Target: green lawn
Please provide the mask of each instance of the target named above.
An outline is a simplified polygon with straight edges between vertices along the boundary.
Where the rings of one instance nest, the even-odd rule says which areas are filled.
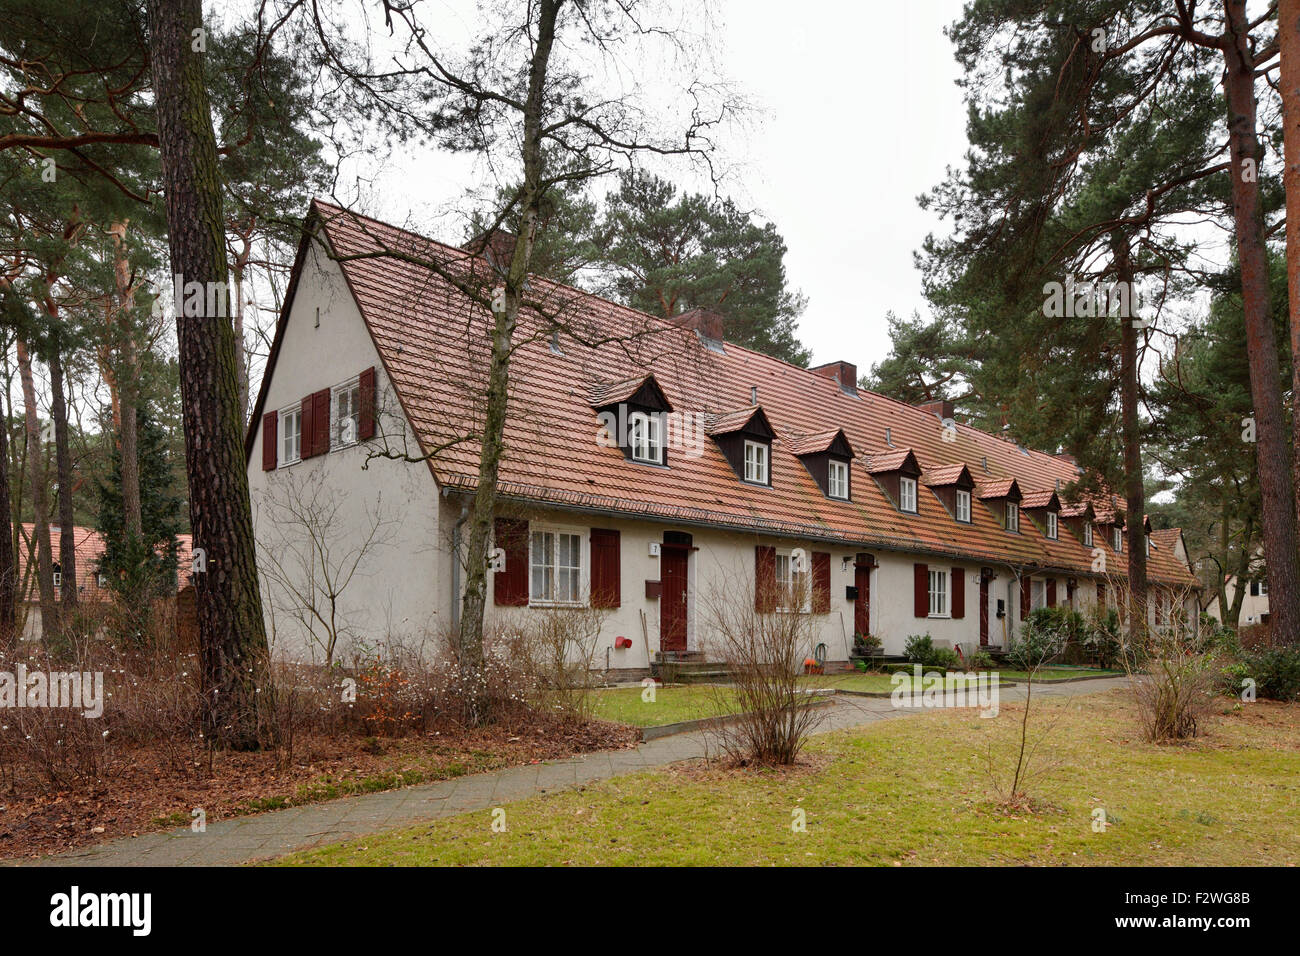
[[[1034,784],[1035,810],[1008,812],[998,802],[987,770],[990,743],[999,768],[1014,754],[1020,705],[1004,703],[1000,718],[982,720],[972,711],[935,711],[815,737],[807,748],[804,766],[791,771],[721,770],[689,765],[617,778],[592,786],[533,798],[506,806],[506,832],[493,832],[489,809],[286,857],[284,863],[316,865],[786,865],[1074,864],[1087,865],[1296,865],[1300,859],[1300,705],[1226,703],[1201,739],[1175,747],[1143,743],[1126,690],[1082,697],[1044,699],[1035,713],[1055,723],[1048,739],[1057,766]],[[1094,833],[1094,810],[1104,809],[1110,826]],[[806,832],[792,831],[796,810],[806,815]]]
[[[895,687],[892,674],[854,672],[850,673],[834,673],[801,678],[802,682],[808,687],[824,687],[865,692],[890,693]],[[1073,677],[1098,676],[1122,676],[1117,672],[1080,668],[1076,669],[1044,668],[1037,673],[1035,680],[1054,680]],[[999,670],[998,674],[1004,682],[1022,682],[1028,679],[1025,671]],[[910,682],[910,671],[907,676]]]
[[[730,688],[705,685],[681,685],[656,688],[653,702],[643,701],[643,688],[620,688],[594,691],[593,717],[644,727],[661,726],[667,724],[716,716],[734,711],[735,694]]]

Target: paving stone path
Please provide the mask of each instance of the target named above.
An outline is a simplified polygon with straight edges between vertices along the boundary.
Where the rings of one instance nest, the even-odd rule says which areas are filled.
[[[499,806],[538,794],[560,790],[704,756],[707,739],[699,731],[654,739],[631,750],[593,753],[559,761],[512,768],[395,790],[358,796],[210,823],[202,834],[186,828],[125,838],[37,860],[9,862],[45,866],[110,866],[233,865],[471,811]],[[918,708],[895,709],[889,699],[836,696],[816,730],[820,733],[918,713]],[[1099,693],[1125,685],[1123,677],[1038,686],[1034,692],[1047,697]],[[1001,690],[1002,701],[1023,700],[1023,686]]]

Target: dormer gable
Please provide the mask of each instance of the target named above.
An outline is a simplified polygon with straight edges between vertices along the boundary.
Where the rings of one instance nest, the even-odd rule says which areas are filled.
[[[975,482],[967,466],[963,462],[930,469],[922,476],[923,483],[933,492],[954,519],[963,523],[970,523],[973,519],[971,511],[972,498]]]
[[[990,480],[979,485],[977,489],[978,497],[987,505],[1004,530],[1019,534],[1019,513],[1020,503],[1023,497],[1016,479],[1012,478]]]
[[[1024,494],[1020,503],[1021,510],[1045,537],[1056,541],[1060,537],[1059,520],[1060,504],[1059,497],[1053,489],[1044,491],[1032,491]]]
[[[783,438],[783,444],[799,459],[826,497],[841,500],[851,500],[851,464],[854,452],[843,430],[838,428],[810,434],[791,434]]]
[[[1062,504],[1059,514],[1060,521],[1074,536],[1083,545],[1090,548],[1095,546],[1096,513],[1091,503],[1086,501],[1080,503]]]
[[[706,432],[714,441],[740,480],[750,484],[771,486],[771,445],[776,434],[763,410],[758,404],[706,417]]]
[[[645,374],[593,385],[589,393],[589,402],[596,411],[603,428],[599,438],[602,444],[620,449],[626,459],[646,464],[667,465],[667,416],[674,410],[664,391],[653,374]]]
[[[919,480],[923,472],[916,457],[909,447],[884,453],[868,454],[861,459],[863,466],[898,510],[905,513],[917,513],[919,509]]]

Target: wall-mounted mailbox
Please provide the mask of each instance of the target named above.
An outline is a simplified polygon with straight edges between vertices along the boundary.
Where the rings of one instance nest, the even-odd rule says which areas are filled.
[[[1005,602],[1002,598],[997,600],[996,616],[999,620],[1006,616],[1005,607]]]
[[[658,599],[661,595],[661,582],[657,580],[645,580],[645,595],[647,599]]]
[[[850,585],[845,587],[845,600],[854,601],[858,598],[858,587]]]

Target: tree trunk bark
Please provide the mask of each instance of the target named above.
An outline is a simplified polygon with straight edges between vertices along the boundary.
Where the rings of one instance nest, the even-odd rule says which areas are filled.
[[[13,542],[12,511],[9,476],[9,409],[5,406],[4,397],[0,397],[0,652],[9,653],[16,649],[18,636],[16,629],[17,572]]]
[[[1245,0],[1225,0],[1225,87],[1227,98],[1233,208],[1242,283],[1243,305],[1257,441],[1257,468],[1262,501],[1262,525],[1270,598],[1270,620],[1275,640],[1291,645],[1300,640],[1300,556],[1297,551],[1297,518],[1282,396],[1282,384],[1270,303],[1269,279],[1258,178],[1263,152],[1257,136],[1257,106],[1254,88],[1255,66],[1250,47]]]
[[[49,634],[58,627],[58,611],[54,596],[52,549],[45,496],[42,466],[44,459],[30,352],[23,338],[17,338],[17,352],[24,400],[27,441],[26,452],[34,511],[34,523],[33,536],[36,542],[38,595],[42,618],[42,640],[48,641]]]
[[[517,322],[522,294],[531,263],[540,206],[543,162],[541,124],[546,76],[555,33],[558,4],[553,0],[541,0],[537,7],[536,39],[530,66],[529,91],[525,107],[523,139],[521,149],[524,171],[520,222],[510,268],[504,282],[504,307],[495,313],[478,482],[466,540],[465,584],[458,640],[459,665],[467,687],[474,688],[470,702],[470,719],[478,724],[486,718],[480,686],[488,552],[493,527],[500,462],[504,447],[504,431],[509,393],[509,368],[512,338]]]
[[[216,741],[239,750],[259,746],[259,690],[270,696],[268,650],[255,561],[254,539],[238,392],[238,358],[225,295],[227,284],[221,178],[199,40],[205,37],[201,0],[148,0],[149,41],[171,261],[178,302],[179,365],[193,544],[206,557],[206,572],[195,573],[196,609],[206,702],[206,729]],[[195,290],[216,308],[199,307],[184,294]]]
[[[1144,482],[1141,455],[1139,411],[1138,334],[1136,315],[1121,315],[1121,408],[1124,457],[1127,545],[1129,550],[1127,563],[1128,575],[1130,634],[1141,635],[1146,623],[1147,561],[1144,529],[1145,507]],[[1127,236],[1118,233],[1112,236],[1112,248],[1115,260],[1117,280],[1127,292],[1127,302],[1135,302],[1133,270]],[[1141,622],[1143,629],[1134,629],[1134,622]]]
[[[233,328],[237,352],[238,364],[237,368],[240,411],[242,420],[247,424],[249,393],[247,358],[245,351],[243,290],[246,261],[250,251],[250,243],[245,239],[242,251],[237,257],[233,266],[234,302]]]
[[[1300,0],[1280,0],[1278,14],[1278,36],[1280,48],[1280,79],[1284,124],[1284,186],[1286,201],[1286,256],[1288,280],[1288,312],[1292,374],[1292,479],[1298,525],[1300,525],[1300,440],[1296,440],[1295,430],[1300,427]]]
[[[61,580],[60,593],[61,611],[65,615],[75,609],[78,603],[75,546],[75,522],[72,491],[73,482],[66,407],[63,370],[60,352],[62,347],[57,330],[53,334],[48,365],[50,370],[52,402],[51,414],[55,433],[56,478],[58,487],[57,509],[60,531],[59,556]]]
[[[138,448],[138,404],[139,380],[134,317],[134,291],[125,244],[126,222],[113,223],[114,251],[114,268],[117,298],[116,319],[116,335],[110,328],[110,337],[116,340],[120,371],[114,377],[117,384],[114,394],[117,404],[122,503],[125,532],[129,538],[140,538],[142,534]]]

